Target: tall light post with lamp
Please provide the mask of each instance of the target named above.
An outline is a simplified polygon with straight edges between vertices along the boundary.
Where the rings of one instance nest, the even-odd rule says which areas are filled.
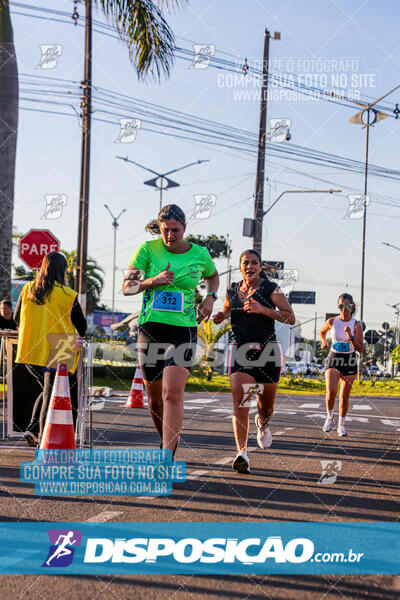
[[[145,186],[146,185],[153,187],[160,192],[159,201],[159,211],[162,207],[162,202],[163,192],[173,187],[179,187],[180,184],[174,181],[167,177],[169,175],[177,172],[194,165],[200,164],[205,162],[209,162],[209,159],[198,160],[185,165],[179,168],[171,170],[167,172],[163,173],[159,173],[136,162],[131,160],[126,157],[116,156],[116,158],[133,164],[157,176],[156,177],[147,181],[143,182]]]
[[[114,230],[113,251],[113,267],[112,290],[112,323],[113,323],[115,307],[115,281],[116,259],[116,237],[117,229],[119,225],[118,221],[124,212],[126,212],[126,209],[123,209],[117,217],[114,216],[108,206],[108,205],[104,204],[105,208],[106,208],[113,220],[112,225]]]

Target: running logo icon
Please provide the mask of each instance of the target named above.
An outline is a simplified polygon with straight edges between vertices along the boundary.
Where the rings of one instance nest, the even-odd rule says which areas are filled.
[[[63,209],[67,204],[67,196],[63,194],[46,194],[45,197],[46,207],[41,219],[57,219],[61,217]]]
[[[115,143],[131,143],[135,141],[137,134],[138,130],[141,129],[142,121],[139,119],[119,118],[120,126],[120,131]]]
[[[364,195],[360,195],[350,194],[348,196],[349,204],[348,209],[346,215],[342,218],[347,219],[358,219],[362,218],[364,210]],[[370,202],[370,198],[367,194],[365,197],[365,207],[369,206]]]
[[[272,143],[280,143],[284,141],[289,141],[291,138],[290,130],[291,124],[291,120],[285,118],[279,119],[275,118],[273,119],[269,119],[270,130],[268,134],[269,140]]]
[[[62,567],[67,567],[72,563],[75,551],[75,548],[80,546],[82,538],[82,531],[73,529],[69,530],[52,529],[47,531],[50,542],[50,546],[47,558],[41,566],[44,567],[53,567],[57,568]]]
[[[246,383],[242,384],[243,394],[243,398],[238,408],[250,408],[253,404],[256,404],[256,395],[262,395],[264,390],[263,384],[257,383]]]
[[[57,66],[58,60],[62,53],[63,46],[59,44],[40,44],[41,57],[36,69],[52,69]]]
[[[322,484],[327,485],[335,483],[337,478],[338,472],[340,472],[342,468],[342,461],[338,460],[321,460],[321,468],[322,472],[318,484]]]
[[[216,49],[215,45],[211,44],[194,44],[192,45],[194,53],[193,62],[189,65],[188,69],[204,69],[208,67],[210,63],[211,59],[215,54]]]
[[[212,209],[216,204],[216,195],[212,194],[194,194],[195,205],[193,215],[190,217],[193,219],[206,219],[210,216]]]

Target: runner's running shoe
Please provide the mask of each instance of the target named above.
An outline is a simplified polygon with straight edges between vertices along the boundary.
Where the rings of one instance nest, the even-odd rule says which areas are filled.
[[[28,446],[36,448],[39,446],[39,441],[36,435],[31,432],[27,430],[24,434],[24,437],[26,441]]]
[[[339,424],[337,430],[337,432],[339,437],[345,437],[347,436],[347,432],[345,427],[344,424]]]
[[[232,468],[239,473],[249,473],[250,469],[249,458],[245,450],[240,451],[242,452],[238,452],[232,464]]]
[[[258,446],[263,449],[269,448],[272,444],[272,435],[269,428],[268,424],[268,420],[263,424],[261,424],[260,419],[258,413],[255,416],[255,422],[257,429],[257,438]]]
[[[330,432],[332,429],[334,418],[334,417],[331,418],[328,416],[325,421],[323,428],[323,431],[326,432]]]

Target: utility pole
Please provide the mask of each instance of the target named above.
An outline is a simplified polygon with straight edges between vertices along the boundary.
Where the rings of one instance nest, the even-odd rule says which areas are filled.
[[[112,323],[114,323],[115,298],[115,282],[116,260],[116,239],[117,229],[119,225],[118,222],[119,219],[126,210],[127,209],[123,209],[120,214],[116,217],[113,215],[108,206],[105,203],[105,207],[109,213],[113,220],[112,225],[114,229],[113,253],[113,268],[112,291]]]
[[[81,163],[78,239],[76,261],[76,268],[75,289],[79,294],[79,300],[86,315],[87,293],[87,262],[88,228],[89,190],[90,162],[91,126],[92,98],[91,100],[92,90],[92,0],[85,0],[85,46],[84,69],[82,112],[82,140]]]
[[[268,88],[269,49],[270,33],[266,28],[264,36],[263,74],[262,83],[260,109],[259,135],[258,142],[258,152],[255,195],[254,206],[254,220],[253,243],[253,248],[261,254],[262,250],[262,236],[263,214],[264,185],[265,173],[265,155],[266,133],[267,100]]]
[[[231,276],[230,257],[230,253],[231,255],[230,248],[231,248],[230,243],[230,237],[228,233],[226,237],[227,241],[227,286],[229,287],[231,283]]]

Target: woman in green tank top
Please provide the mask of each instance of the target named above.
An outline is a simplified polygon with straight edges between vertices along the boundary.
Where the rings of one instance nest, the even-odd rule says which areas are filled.
[[[183,421],[183,400],[185,387],[194,358],[197,338],[197,324],[211,316],[219,284],[219,277],[207,248],[183,240],[187,222],[184,213],[176,204],[163,206],[157,218],[146,226],[146,230],[162,236],[144,243],[133,254],[123,281],[123,295],[143,293],[142,310],[139,318],[138,351],[139,363],[142,369],[151,416],[162,441],[162,447],[174,452],[179,441],[179,435]],[[195,289],[203,277],[208,293],[196,312],[194,299]]]

